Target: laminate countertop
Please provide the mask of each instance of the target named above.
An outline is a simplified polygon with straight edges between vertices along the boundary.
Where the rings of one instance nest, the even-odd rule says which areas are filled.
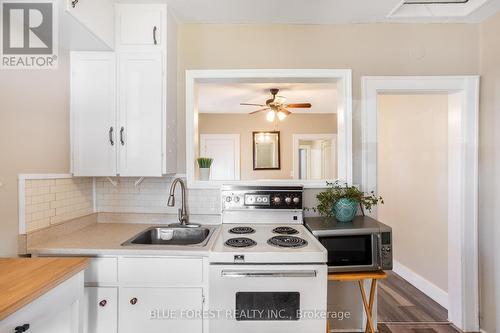
[[[73,258],[0,258],[0,320],[4,319],[26,305],[86,268],[89,262],[87,258],[71,257]]]
[[[112,255],[137,255],[194,256],[208,256],[209,251],[217,235],[218,230],[218,226],[214,225],[203,225],[211,229],[209,241],[203,246],[199,245],[141,245],[137,244],[129,245],[121,245],[126,241],[152,226],[168,227],[165,225],[157,225],[137,223],[95,223],[59,238],[28,246],[27,253],[35,255],[64,255],[89,256]]]

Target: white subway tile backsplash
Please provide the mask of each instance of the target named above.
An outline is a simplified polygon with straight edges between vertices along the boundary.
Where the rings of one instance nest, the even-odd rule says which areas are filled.
[[[117,185],[115,186],[109,182],[106,178],[96,178],[96,199],[98,212],[122,213],[159,213],[176,214],[180,204],[181,197],[180,188],[177,189],[176,198],[176,207],[167,207],[168,192],[173,178],[169,177],[163,177],[159,178],[145,178],[139,185],[135,186],[136,178],[115,178]],[[188,190],[187,196],[188,202],[187,201],[188,209],[190,214],[220,214],[220,195],[219,190]]]
[[[93,182],[92,178],[64,178],[62,179],[31,179],[25,181],[25,212],[26,230],[31,231],[43,228],[48,226],[93,213],[93,190],[92,186]]]

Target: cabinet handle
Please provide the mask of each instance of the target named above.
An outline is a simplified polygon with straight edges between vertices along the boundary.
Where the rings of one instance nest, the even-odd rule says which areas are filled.
[[[155,25],[153,28],[153,37],[154,45],[157,45],[157,41],[156,36],[157,27]]]
[[[122,147],[125,143],[124,136],[124,127],[122,126],[120,130],[120,140]]]
[[[107,300],[102,300],[99,302],[99,306],[103,307],[106,306],[107,302]]]
[[[138,301],[137,298],[133,297],[135,298],[133,298],[130,300],[130,304],[135,305],[137,302]]]
[[[109,129],[109,141],[112,146],[114,145],[114,141],[113,136],[114,129],[115,128],[111,127]]]
[[[30,326],[29,324],[23,324],[25,325],[15,327],[14,332],[15,333],[19,333],[24,332],[28,330],[29,330]]]
[[[78,0],[75,0],[71,1],[71,4],[72,8],[75,8],[77,3],[78,3]]]

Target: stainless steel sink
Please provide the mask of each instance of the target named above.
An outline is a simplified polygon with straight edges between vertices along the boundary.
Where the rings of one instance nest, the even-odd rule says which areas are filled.
[[[165,227],[151,227],[145,230],[123,243],[122,246],[135,245],[179,245],[183,246],[187,245],[196,246],[204,246],[208,241],[212,233],[213,229],[208,227],[178,227],[180,226],[172,227],[167,226]]]

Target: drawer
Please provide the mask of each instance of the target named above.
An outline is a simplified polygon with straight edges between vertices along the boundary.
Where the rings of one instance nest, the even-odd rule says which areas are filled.
[[[203,280],[203,260],[200,258],[177,258],[155,257],[126,257],[120,259],[118,273],[120,282],[131,283],[150,283],[167,284],[171,283],[178,284],[190,284],[201,283]]]
[[[92,258],[88,267],[85,271],[85,283],[114,283],[118,281],[117,274],[117,258]]]

